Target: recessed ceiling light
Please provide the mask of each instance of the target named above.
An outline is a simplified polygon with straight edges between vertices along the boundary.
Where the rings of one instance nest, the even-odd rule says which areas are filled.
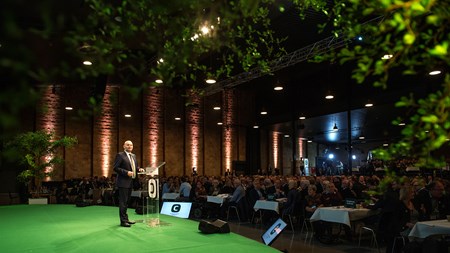
[[[365,107],[372,107],[373,105],[373,103],[367,103],[366,102]]]
[[[289,134],[285,134],[284,137],[287,138],[291,136]]]
[[[215,110],[220,110],[222,108],[218,106],[216,106],[212,108]]]
[[[312,140],[309,140],[306,142],[311,143],[312,143]]]
[[[302,120],[306,119],[306,117],[304,116],[300,116],[299,119]]]
[[[129,118],[132,116],[129,114],[125,114],[124,117]]]
[[[437,70],[429,72],[429,75],[437,75],[441,74],[441,71],[440,70]]]
[[[91,61],[83,61],[83,65],[89,66],[93,64],[92,63]]]
[[[278,86],[274,87],[275,92],[276,91],[280,91],[283,90],[283,87],[281,86]]]
[[[73,110],[73,107],[71,107],[67,106],[66,108],[65,106],[65,110]]]
[[[329,99],[333,99],[335,97],[332,95],[326,95],[325,98],[329,100]]]
[[[362,140],[366,138],[364,136],[360,136],[359,139]]]
[[[267,115],[268,114],[267,111],[261,111],[260,114],[263,115]]]
[[[208,79],[207,78],[206,83],[211,84],[217,83],[216,82],[216,80],[214,79]]]
[[[176,117],[174,118],[176,121],[180,121],[182,119],[180,117]]]
[[[217,125],[223,125],[223,123],[222,122],[218,122]]]
[[[254,129],[258,129],[260,127],[258,125],[254,125],[253,127]]]

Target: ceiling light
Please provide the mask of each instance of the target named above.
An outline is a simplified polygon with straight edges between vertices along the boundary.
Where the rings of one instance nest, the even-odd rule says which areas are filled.
[[[325,98],[329,100],[334,98],[334,96],[330,94],[328,95],[326,95]]]
[[[373,105],[374,104],[369,102],[365,104],[365,107],[372,107]]]
[[[302,120],[306,119],[306,117],[304,116],[300,116],[299,119]]]
[[[163,63],[165,61],[163,60],[165,59],[161,58],[156,62],[159,64]]]
[[[92,63],[91,61],[83,61],[83,65],[89,66],[93,64]]]
[[[306,142],[311,143],[312,143],[312,140],[309,140]]]
[[[131,115],[129,114],[125,114],[124,117],[129,118],[131,118]]]
[[[390,59],[394,56],[391,54],[385,54],[381,59],[385,60]]]
[[[182,119],[180,117],[176,117],[174,118],[176,121],[180,121]]]
[[[65,110],[73,110],[73,107],[71,107],[67,106],[66,108],[65,106]]]
[[[441,71],[439,70],[435,70],[430,72],[429,71],[429,75],[437,75],[441,74]]]
[[[260,114],[263,115],[267,115],[268,114],[267,111],[261,111]]]
[[[360,136],[359,138],[360,140],[364,140],[366,138],[364,136]]]
[[[156,79],[155,82],[159,84],[162,84],[164,82],[160,79]]]
[[[214,106],[213,109],[216,110],[220,110],[222,108],[218,106]]]
[[[275,91],[279,91],[283,90],[283,87],[281,86],[275,86],[274,89]]]
[[[390,145],[388,143],[384,143],[383,146],[386,147]]]
[[[253,127],[254,129],[258,129],[259,127],[259,126],[255,124]]]
[[[397,125],[401,126],[403,126],[407,125],[403,122],[402,122]]]
[[[287,138],[291,136],[289,134],[285,134],[284,137]]]
[[[210,29],[206,26],[202,26],[204,27],[200,27],[202,28],[200,29],[203,34],[205,35],[209,33],[210,31]]]
[[[205,82],[209,84],[213,84],[217,82],[216,81],[215,79],[207,79]]]
[[[223,125],[223,123],[222,122],[218,122],[217,125]]]

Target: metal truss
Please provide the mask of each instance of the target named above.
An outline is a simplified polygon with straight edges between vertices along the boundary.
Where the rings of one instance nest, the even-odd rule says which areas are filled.
[[[264,71],[258,67],[251,69],[250,71],[239,74],[214,84],[205,88],[205,95],[211,95],[226,89],[232,88],[238,85],[260,77],[280,70],[287,67],[294,65],[312,58],[315,56],[323,54],[335,49],[342,47],[351,40],[345,36],[329,36],[329,37],[297,50],[273,61],[269,63],[270,72]],[[364,24],[383,19],[382,15],[364,23]]]

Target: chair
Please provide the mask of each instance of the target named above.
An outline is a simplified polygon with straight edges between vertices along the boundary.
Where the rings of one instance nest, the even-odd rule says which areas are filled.
[[[384,213],[380,213],[370,218],[372,219],[365,221],[369,223],[369,224],[365,223],[367,224],[359,229],[359,236],[358,245],[360,248],[361,242],[362,231],[369,231],[371,234],[371,247],[376,246],[376,247],[379,253],[380,249],[379,244],[376,236],[385,233],[379,230],[384,230],[387,228],[386,224],[390,224],[392,214],[388,212]]]
[[[379,253],[380,251],[379,245],[378,243],[376,233],[374,229],[366,226],[362,226],[359,231],[359,235],[358,246],[359,248],[361,245],[361,238],[363,230],[368,231],[371,233],[371,241],[370,245],[371,247],[376,246],[376,247]]]
[[[305,217],[303,220],[302,228],[300,233],[303,234],[303,231],[306,230],[305,241],[305,243],[308,238],[309,233],[310,235],[309,243],[311,243],[314,234],[314,230],[313,225],[310,219]]]
[[[395,247],[397,242],[397,240],[401,239],[399,240],[402,240],[403,246],[405,246],[406,242],[404,237],[400,235],[400,236],[395,237],[394,240],[392,249],[392,253],[396,252],[395,251]]]
[[[238,207],[233,205],[231,205],[228,207],[227,214],[227,222],[229,219],[229,215],[231,210],[234,210],[240,223],[241,220],[240,219]]]
[[[301,208],[300,201],[300,199],[296,196],[300,196],[300,194],[298,192],[295,196],[295,199],[291,210],[286,210],[286,212],[283,212],[282,217],[283,218],[286,216],[288,216],[291,228],[293,233],[295,232],[294,227],[293,218],[295,218],[296,216],[296,212],[302,209],[298,209]],[[298,216],[296,217],[298,218]]]

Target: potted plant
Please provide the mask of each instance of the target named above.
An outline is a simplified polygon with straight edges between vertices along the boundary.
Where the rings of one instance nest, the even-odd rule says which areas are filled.
[[[26,165],[26,169],[20,172],[18,176],[18,180],[26,184],[28,189],[29,197],[29,203],[44,203],[41,201],[35,199],[41,198],[42,188],[42,182],[44,178],[50,176],[54,173],[55,165],[63,163],[64,161],[59,153],[61,147],[71,147],[77,143],[77,138],[65,136],[61,138],[57,138],[53,132],[37,131],[35,132],[28,132],[17,135],[10,144],[11,147],[18,152],[21,163]],[[47,199],[46,197],[44,201],[46,203]]]

